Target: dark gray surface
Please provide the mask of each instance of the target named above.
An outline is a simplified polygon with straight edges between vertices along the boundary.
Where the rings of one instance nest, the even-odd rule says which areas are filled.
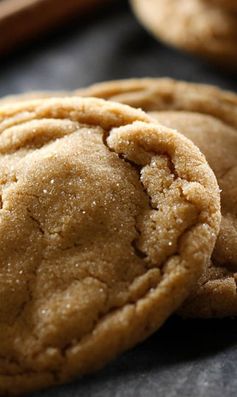
[[[127,6],[120,4],[100,12],[96,16],[83,21],[76,21],[68,27],[9,58],[1,61],[0,68],[0,96],[30,90],[55,89],[72,89],[102,80],[140,76],[170,76],[175,78],[215,84],[228,89],[237,90],[237,80],[188,55],[181,54],[158,43],[141,28],[132,16]],[[193,397],[237,397],[237,320],[207,321],[190,321],[173,318],[158,332],[151,338],[133,350],[125,354],[99,373],[68,385],[33,394],[32,397]]]
[[[237,321],[229,319],[224,321],[211,321],[183,320],[176,317],[169,320],[163,328],[141,345],[122,356],[103,370],[92,376],[86,377],[71,385],[61,386],[52,390],[34,394],[32,397],[220,397],[236,397],[237,393],[236,365],[237,359]]]

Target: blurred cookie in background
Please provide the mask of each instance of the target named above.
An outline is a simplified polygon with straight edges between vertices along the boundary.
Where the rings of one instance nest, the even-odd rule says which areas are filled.
[[[0,2],[0,55],[4,53],[8,53],[15,48],[19,44],[23,44],[39,35],[50,31],[60,24],[65,22],[73,16],[80,15],[90,12],[99,7],[100,7],[110,0],[26,0],[5,0]]]
[[[132,7],[136,15],[143,25],[156,37],[172,46],[182,49],[229,68],[230,69],[236,71],[237,65],[237,15],[224,11],[224,9],[214,4],[214,0],[211,3],[207,1],[197,0],[131,0]],[[217,0],[220,3],[225,1]]]

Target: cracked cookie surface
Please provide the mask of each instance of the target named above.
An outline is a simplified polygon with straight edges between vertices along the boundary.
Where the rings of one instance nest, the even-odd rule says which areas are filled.
[[[191,52],[229,67],[236,71],[237,59],[237,18],[235,14],[226,12],[215,4],[208,1],[194,0],[131,0],[132,7],[135,13],[142,24],[157,37],[171,45]]]
[[[233,93],[224,91],[212,86],[182,82],[169,79],[133,79],[103,83],[95,85],[84,90],[84,94],[96,96],[128,104],[135,107],[139,107],[148,112],[161,123],[177,130],[185,135],[195,143],[205,155],[217,178],[221,191],[222,216],[221,229],[215,248],[210,266],[199,282],[199,287],[186,302],[182,309],[182,313],[187,316],[200,317],[220,317],[237,315],[237,297],[236,290],[237,268],[237,191],[236,187],[237,173],[237,96]],[[83,94],[82,89],[79,94]]]
[[[0,107],[0,175],[1,179],[0,244],[0,395],[19,394],[70,380],[72,377],[96,370],[120,353],[138,343],[155,331],[189,294],[209,259],[218,233],[220,220],[219,193],[215,177],[202,154],[189,140],[172,130],[151,122],[151,118],[141,111],[123,105],[92,98],[57,98],[45,100],[38,100]]]

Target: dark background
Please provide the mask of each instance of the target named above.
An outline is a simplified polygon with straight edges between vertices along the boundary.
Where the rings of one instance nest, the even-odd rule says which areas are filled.
[[[105,7],[100,11],[85,18],[76,18],[69,25],[24,49],[20,48],[17,53],[7,59],[2,59],[0,63],[0,96],[34,90],[52,90],[73,89],[100,81],[120,78],[169,76],[174,78],[219,85],[226,89],[237,90],[237,80],[213,67],[189,55],[170,49],[159,43],[148,34],[138,23],[133,16],[126,2],[121,0],[114,0],[111,7]]]
[[[237,79],[193,57],[168,48],[154,40],[136,21],[132,15],[126,2],[115,0],[114,5],[104,8],[95,14],[72,21],[69,25],[46,37],[38,40],[26,48],[20,49],[13,56],[0,60],[0,96],[32,90],[62,90],[75,89],[95,82],[120,78],[155,76],[153,77],[165,76],[192,81],[219,85],[221,88],[237,91]],[[32,397],[201,397],[237,397],[237,320],[183,320],[173,316],[155,335],[139,346],[122,356],[103,370],[92,376],[86,377],[72,384],[32,394]]]

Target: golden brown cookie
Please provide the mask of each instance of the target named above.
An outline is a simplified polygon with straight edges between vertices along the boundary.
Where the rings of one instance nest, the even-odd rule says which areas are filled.
[[[237,15],[225,12],[219,7],[207,1],[195,0],[131,0],[132,7],[135,13],[142,24],[158,38],[171,45],[188,51],[227,66],[236,72],[237,62]]]
[[[166,319],[187,297],[208,262],[218,234],[220,217],[219,190],[214,175],[200,151],[186,138],[172,130],[151,122],[151,118],[141,111],[123,105],[92,98],[54,98],[7,105],[0,108],[0,172],[1,182],[0,241],[0,394],[5,396],[9,394],[15,395],[69,380],[73,377],[96,370],[119,354],[142,340],[159,328]]]
[[[81,96],[92,96],[127,104],[133,107],[140,108],[147,112],[159,110],[186,110],[214,116],[229,125],[237,128],[237,95],[229,91],[222,90],[214,86],[203,84],[198,84],[175,80],[167,78],[138,78],[124,80],[108,81],[92,85],[87,88],[83,88],[72,92],[62,92],[46,91],[30,92],[19,94],[11,95],[0,98],[0,105],[26,101],[30,99],[37,99],[58,96],[72,95]]]
[[[187,302],[182,308],[181,313],[194,317],[231,316],[237,315],[237,296],[236,292],[237,270],[237,187],[236,183],[237,179],[237,131],[214,117],[193,112],[193,113],[182,111],[166,111],[164,112],[152,112],[153,116],[161,123],[169,127],[175,128],[181,132],[195,143],[205,155],[210,165],[216,176],[221,190],[222,204],[222,220],[220,233],[212,256],[215,268],[211,265],[204,274],[199,283],[200,289],[190,296]]]
[[[181,82],[168,79],[135,79],[113,82],[101,83],[84,90],[84,95],[92,95],[128,104],[149,111],[163,124],[177,129],[193,141],[201,149],[215,173],[221,190],[222,212],[222,222],[221,229],[213,255],[211,266],[200,281],[199,286],[183,307],[183,314],[195,317],[220,317],[237,315],[237,297],[236,290],[237,268],[237,135],[237,95],[211,86]],[[83,95],[83,89],[79,93]]]

